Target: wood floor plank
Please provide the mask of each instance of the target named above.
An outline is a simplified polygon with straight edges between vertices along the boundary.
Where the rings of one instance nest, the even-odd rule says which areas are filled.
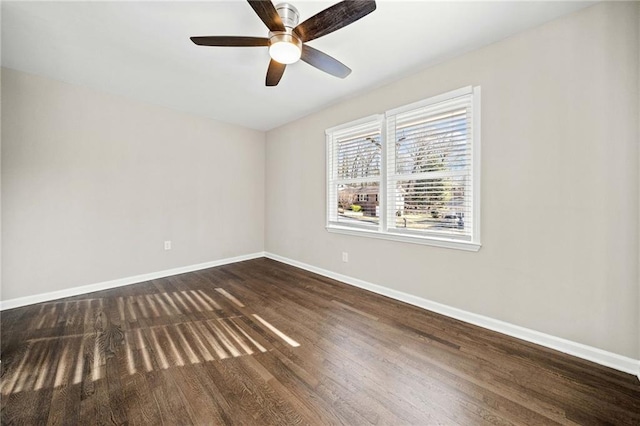
[[[640,382],[636,377],[430,312],[265,258],[153,280],[138,284],[5,311],[0,314],[1,424],[237,424],[381,424],[386,425],[465,424],[510,425],[640,424]]]

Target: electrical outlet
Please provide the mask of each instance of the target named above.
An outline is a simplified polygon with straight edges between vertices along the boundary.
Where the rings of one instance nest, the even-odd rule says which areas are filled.
[[[171,241],[165,241],[164,244],[164,249],[167,250],[171,250]]]
[[[342,261],[344,262],[348,262],[348,252],[342,252]]]

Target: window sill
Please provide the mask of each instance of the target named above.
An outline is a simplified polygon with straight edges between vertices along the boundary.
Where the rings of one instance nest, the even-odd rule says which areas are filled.
[[[460,250],[477,252],[481,247],[480,243],[440,238],[395,234],[397,233],[382,233],[374,230],[358,229],[347,227],[343,227],[335,225],[326,226],[327,232],[364,237],[375,238],[386,240],[441,247]]]

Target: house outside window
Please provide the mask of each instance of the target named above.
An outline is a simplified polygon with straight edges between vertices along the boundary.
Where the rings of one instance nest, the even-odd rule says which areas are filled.
[[[480,202],[480,88],[467,87],[359,120],[327,130],[327,227],[329,231],[470,250],[478,250],[480,246]]]

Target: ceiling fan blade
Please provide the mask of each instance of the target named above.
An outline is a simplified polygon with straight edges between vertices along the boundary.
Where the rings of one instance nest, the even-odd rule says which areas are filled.
[[[322,11],[301,23],[294,30],[301,40],[305,42],[321,37],[346,26],[356,21],[377,9],[375,1],[369,0],[345,0],[330,7]]]
[[[268,46],[269,42],[269,38],[259,37],[226,36],[197,36],[195,37],[190,37],[191,41],[197,45],[204,46],[229,46],[238,47],[247,46],[251,47],[256,46]]]
[[[285,28],[280,17],[277,12],[276,8],[270,0],[248,0],[249,4],[264,23],[272,32],[279,31],[285,31]]]
[[[281,79],[286,67],[286,65],[278,62],[274,60],[271,60],[267,71],[266,80],[266,86],[274,86],[278,85],[278,84]]]
[[[306,45],[303,45],[301,59],[311,65],[327,73],[340,78],[345,78],[350,74],[352,70],[334,58],[318,50]]]

